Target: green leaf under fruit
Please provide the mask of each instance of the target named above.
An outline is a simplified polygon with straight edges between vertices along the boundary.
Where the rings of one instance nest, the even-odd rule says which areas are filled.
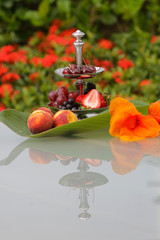
[[[88,109],[78,110],[73,111],[74,113],[79,114],[90,114],[97,113],[97,114],[105,111],[109,109],[108,107],[104,107],[104,108]],[[60,110],[60,109],[52,107],[50,107],[51,111],[56,112]]]
[[[32,134],[28,128],[27,124],[28,116],[29,118],[29,113],[22,112],[15,110],[9,109],[11,110],[5,110],[0,112],[0,121],[6,125],[12,130],[16,133],[22,136],[27,137],[33,137],[37,138],[44,137],[65,136],[68,136],[72,134],[77,134],[92,131],[109,127],[110,121],[110,115],[109,110],[107,110],[95,116],[83,119],[78,121],[54,128],[38,134]],[[148,114],[148,108],[149,104],[146,103],[141,101],[132,101],[132,103],[134,103],[138,110],[144,114]]]

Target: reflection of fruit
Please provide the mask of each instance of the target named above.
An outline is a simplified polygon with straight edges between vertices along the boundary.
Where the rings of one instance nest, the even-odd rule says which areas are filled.
[[[53,123],[55,127],[56,127],[66,124],[73,122],[78,121],[78,119],[74,113],[72,111],[68,110],[61,110],[57,112],[56,113],[53,118]]]
[[[98,166],[102,164],[102,160],[98,159],[97,159],[83,158],[84,161],[89,164],[93,166]]]
[[[56,154],[56,157],[60,160],[65,161],[73,158],[71,157],[73,156],[67,156]]]
[[[93,89],[87,94],[86,94],[82,101],[82,105],[86,107],[95,108],[99,108],[101,106],[101,102],[100,95],[99,91],[95,89]]]
[[[47,164],[51,162],[53,159],[54,161],[55,156],[53,154],[49,153],[34,149],[29,149],[29,156],[32,161],[37,164]]]
[[[50,113],[47,112],[42,110],[37,110],[33,112],[32,112],[29,117],[27,122],[28,126],[28,127],[33,134],[41,133],[41,132],[51,129],[53,126],[53,119]]]

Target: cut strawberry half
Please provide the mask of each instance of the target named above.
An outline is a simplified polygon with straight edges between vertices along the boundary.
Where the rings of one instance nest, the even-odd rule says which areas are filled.
[[[99,91],[95,89],[91,89],[93,90],[89,91],[89,93],[85,95],[85,96],[82,100],[82,102],[81,102],[83,106],[93,108],[100,108],[101,104],[101,99]]]
[[[83,99],[86,95],[80,95],[76,98],[76,102],[77,102],[81,103]]]

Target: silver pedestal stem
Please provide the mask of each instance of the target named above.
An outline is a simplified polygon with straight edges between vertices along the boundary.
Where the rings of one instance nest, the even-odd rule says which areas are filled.
[[[77,40],[73,43],[75,48],[76,54],[76,59],[77,67],[79,68],[82,64],[82,51],[84,43],[81,39],[85,34],[86,33],[84,33],[79,30],[78,30],[72,34]]]

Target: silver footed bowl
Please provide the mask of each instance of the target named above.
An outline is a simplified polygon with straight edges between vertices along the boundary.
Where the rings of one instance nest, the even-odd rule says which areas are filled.
[[[54,72],[60,76],[60,77],[74,79],[72,78],[80,79],[85,78],[83,79],[88,78],[92,78],[102,73],[102,71],[103,73],[105,69],[100,67],[94,67],[96,68],[96,72],[92,73],[78,74],[63,74],[63,72],[65,68],[60,68],[55,70]]]

